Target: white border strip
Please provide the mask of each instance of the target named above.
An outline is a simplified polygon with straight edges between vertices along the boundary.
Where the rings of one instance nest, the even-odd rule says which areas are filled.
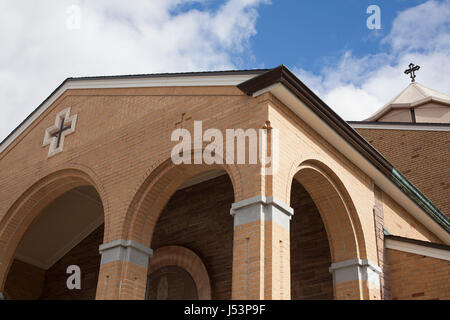
[[[401,241],[392,239],[386,239],[386,248],[415,254],[420,255],[426,256],[443,260],[450,261],[450,251],[448,250],[419,245],[408,242]]]
[[[43,104],[23,123],[14,131],[12,135],[7,138],[0,147],[0,154],[16,139],[38,118],[66,91],[72,89],[93,89],[116,88],[133,88],[150,87],[203,86],[235,86],[254,77],[258,76],[258,74],[242,74],[238,75],[211,75],[191,76],[169,77],[130,78],[126,79],[100,79],[82,80],[70,79],[54,93],[49,97],[47,101]]]
[[[380,121],[380,124],[360,123],[354,124],[356,123],[348,123],[352,128],[357,129],[368,129],[391,130],[398,130],[421,131],[439,131],[446,132],[450,131],[450,126],[446,126],[432,125],[433,124],[427,125],[416,125],[412,124],[408,125],[396,124],[385,124]]]

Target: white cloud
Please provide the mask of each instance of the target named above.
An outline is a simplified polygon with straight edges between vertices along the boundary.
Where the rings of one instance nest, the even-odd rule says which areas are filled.
[[[428,1],[422,4],[399,13],[393,22],[392,31],[380,42],[389,47],[388,51],[362,57],[355,57],[350,50],[345,52],[337,63],[324,66],[319,75],[300,68],[294,70],[300,79],[309,86],[331,107],[346,120],[361,120],[366,118],[376,111],[393,98],[409,84],[409,78],[402,74],[411,61],[421,66],[417,81],[425,85],[447,93],[450,87],[450,43],[450,1]]]
[[[118,0],[74,1],[66,0],[18,1],[0,0],[0,20],[2,24],[0,39],[2,46],[0,53],[0,142],[67,77],[97,75],[213,70],[237,68],[244,54],[252,55],[248,45],[249,38],[256,34],[257,7],[266,0],[226,0],[217,10],[197,9],[177,10],[180,5],[203,4],[207,8],[207,0],[138,0],[128,1]],[[69,16],[66,10],[72,5],[78,5],[81,10],[81,29],[69,30],[66,25]]]

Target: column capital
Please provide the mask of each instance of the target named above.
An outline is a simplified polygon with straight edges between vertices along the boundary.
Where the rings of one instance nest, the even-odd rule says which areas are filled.
[[[336,263],[332,263],[331,267],[329,269],[333,276],[333,281],[335,286],[338,284],[346,282],[355,280],[366,281],[373,283],[378,289],[380,285],[380,275],[382,271],[379,266],[366,259],[353,259]]]
[[[233,203],[231,208],[230,213],[234,218],[234,227],[256,221],[271,221],[276,222],[280,225],[289,230],[289,223],[294,211],[292,208],[276,198],[272,196],[268,197],[262,196],[257,196],[240,201],[236,203]]]
[[[100,245],[99,249],[101,256],[101,265],[116,261],[120,261],[123,262],[128,261],[133,263],[144,268],[147,268],[149,259],[153,256],[153,250],[135,241],[131,240],[118,239],[111,242]]]

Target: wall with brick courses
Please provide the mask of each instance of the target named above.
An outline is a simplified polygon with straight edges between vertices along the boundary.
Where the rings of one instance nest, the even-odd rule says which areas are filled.
[[[450,218],[450,197],[447,196],[450,192],[450,158],[447,153],[450,148],[450,132],[438,131],[391,130],[369,129],[357,129],[358,132],[390,161],[407,179],[417,187],[445,214]]]
[[[349,241],[358,248],[346,252],[339,243],[332,243],[332,252],[338,252],[343,260],[356,256],[377,262],[377,250],[373,212],[373,181],[350,162],[305,123],[269,94],[264,94],[255,99],[245,95],[235,87],[174,87],[164,88],[88,89],[67,91],[45,112],[11,145],[0,156],[0,193],[7,196],[0,198],[0,261],[8,261],[0,266],[0,286],[4,285],[5,275],[20,237],[38,213],[39,206],[49,202],[63,189],[83,184],[90,184],[95,186],[102,200],[105,211],[105,226],[104,243],[127,237],[149,246],[154,226],[162,209],[177,187],[193,174],[208,170],[207,166],[195,166],[171,168],[160,165],[170,158],[170,151],[177,142],[170,142],[170,136],[183,112],[192,119],[182,125],[193,133],[193,120],[203,120],[203,128],[217,128],[223,131],[228,128],[261,128],[268,119],[280,132],[280,171],[273,177],[261,177],[259,165],[233,165],[226,169],[232,182],[235,202],[258,195],[274,196],[286,203],[290,202],[291,182],[300,164],[307,160],[315,160],[333,173],[333,178],[329,185],[336,187],[333,202],[338,206],[346,206],[350,215],[336,221],[343,224],[346,235],[335,241]],[[124,297],[144,297],[146,271],[129,263],[121,265],[114,262],[102,267],[96,296],[102,298],[119,298],[118,288],[121,282]],[[45,130],[54,123],[56,113],[71,106],[71,114],[78,114],[77,130],[65,139],[64,152],[47,159],[48,147],[41,147]],[[264,264],[251,265],[268,276],[257,284],[255,290],[264,289],[257,297],[275,297],[270,290],[276,291],[286,287],[290,281],[289,277],[278,278],[276,270],[284,261],[278,261],[280,246],[273,251],[269,242],[265,242],[259,257],[272,266],[264,271]],[[264,233],[271,242],[289,244],[289,234],[272,225],[266,227],[260,224],[244,232]],[[48,176],[54,172],[69,168],[74,169],[47,185]],[[233,235],[235,247],[241,238],[236,238],[240,228]],[[325,224],[332,225],[326,216],[322,216]],[[261,243],[250,243],[251,247],[260,247]],[[259,288],[264,281],[268,286]]]
[[[231,299],[231,287],[233,243],[233,218],[230,214],[231,205],[234,201],[232,184],[226,174],[208,181],[177,191],[170,200],[159,218],[154,232],[151,247],[155,250],[159,248],[171,245],[183,246],[195,252],[200,258],[208,271],[211,282],[213,299]]]
[[[390,249],[387,249],[391,277],[392,291],[392,298],[395,300],[401,300],[405,299],[412,300],[450,300],[450,261],[443,260]]]
[[[349,208],[353,207],[345,219],[341,216],[333,223],[329,223],[330,226],[337,223],[345,225],[352,230],[353,235],[346,237],[348,241],[353,241],[353,248],[355,244],[359,247],[358,253],[340,252],[341,260],[332,261],[337,262],[347,260],[358,255],[362,258],[367,258],[372,261],[377,261],[377,252],[376,247],[373,214],[374,199],[373,194],[373,184],[372,180],[320,136],[316,133],[303,121],[296,116],[285,106],[274,98],[270,101],[269,118],[273,127],[280,130],[280,167],[273,183],[273,193],[283,201],[289,202],[292,179],[299,169],[299,165],[310,160],[317,162],[323,166],[325,170],[331,170],[337,180],[332,182],[335,186],[342,183],[340,193],[348,193],[346,201]],[[327,226],[327,218],[332,216],[331,215],[321,217]],[[336,200],[336,205],[340,205],[342,200]],[[352,248],[351,244],[347,244],[346,248]],[[351,236],[359,239],[351,240]],[[307,190],[309,187],[304,185]]]
[[[182,125],[193,133],[193,120],[203,120],[204,130],[210,127],[222,129],[229,128],[261,128],[266,119],[264,110],[255,99],[251,99],[235,87],[196,87],[182,88],[169,88],[110,89],[100,90],[70,90],[62,96],[0,156],[0,166],[8,170],[0,170],[0,192],[8,195],[0,198],[0,224],[5,225],[7,219],[15,214],[11,209],[14,202],[22,195],[25,190],[50,173],[69,167],[74,167],[88,173],[92,176],[105,208],[105,243],[126,236],[124,228],[128,206],[145,179],[159,164],[170,158],[170,151],[177,142],[170,143],[170,136],[184,111],[193,119]],[[67,107],[71,107],[71,114],[78,114],[77,130],[65,139],[64,152],[47,159],[48,147],[41,147],[45,129],[54,124],[56,113]],[[240,177],[233,177],[235,193],[240,200],[260,193],[260,180],[258,166],[244,166],[235,173]],[[16,226],[10,226],[0,241],[0,249],[7,249],[9,256],[15,247],[8,239],[17,232]],[[244,180],[246,185],[241,185],[240,180]],[[32,157],[23,157],[32,153]]]
[[[21,300],[33,300],[37,299],[41,296],[45,278],[45,270],[39,268],[19,260],[14,260],[9,273],[5,287],[5,299],[12,300],[20,299]]]
[[[383,202],[384,224],[385,229],[391,234],[410,238],[438,243],[442,243],[442,241],[430,232],[404,209],[396,203],[393,199],[383,192]]]
[[[291,194],[291,206],[294,210],[294,215],[291,221],[290,231],[291,245],[291,299],[295,300],[312,299],[333,299],[333,282],[332,275],[329,270],[331,263],[331,255],[326,232],[318,211],[313,201],[301,184],[294,179]]]
[[[88,236],[51,267],[47,270],[43,270],[34,266],[15,259],[10,271],[5,287],[9,299],[20,299],[63,300],[67,299],[76,300],[93,300],[95,298],[100,262],[100,256],[98,251],[98,247],[102,242],[104,225],[102,225]],[[66,285],[67,279],[70,275],[66,273],[67,267],[71,265],[76,265],[80,267],[81,271],[81,290],[69,290]]]
[[[148,285],[148,300],[198,300],[198,292],[194,281],[188,272],[182,268],[175,266],[168,266],[160,268],[151,274],[150,273]]]

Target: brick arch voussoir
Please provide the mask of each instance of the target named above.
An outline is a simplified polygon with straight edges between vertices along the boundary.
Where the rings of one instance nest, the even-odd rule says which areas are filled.
[[[366,253],[365,242],[360,220],[352,200],[344,185],[336,174],[327,166],[323,163],[317,160],[306,160],[297,166],[291,180],[295,178],[302,184],[313,200],[318,209],[325,227],[327,234],[333,262],[337,262],[357,258],[366,259]]]
[[[196,285],[198,293],[199,300],[210,300],[212,296],[211,293],[211,284],[209,275],[207,270],[200,257],[189,249],[179,246],[167,246],[156,249],[149,265],[148,274],[149,275],[161,268],[168,266],[176,266],[182,268],[190,274]]]
[[[93,171],[80,165],[73,165],[54,169],[56,170],[43,172],[40,178],[30,186],[20,195],[8,210],[0,222],[0,292],[4,287],[7,276],[12,263],[15,252],[21,240],[25,233],[42,211],[46,207],[53,201],[66,192],[77,187],[87,185],[94,187],[100,196],[104,210],[105,222],[107,218],[107,209],[108,207],[106,194],[98,178]]]
[[[145,174],[135,192],[127,211],[124,221],[122,232],[122,238],[127,239],[134,240],[146,246],[150,246],[154,228],[157,220],[161,212],[171,197],[183,182],[194,176],[208,171],[220,169],[224,170],[230,179],[233,187],[235,201],[242,200],[242,183],[240,171],[236,165],[220,164],[207,165],[205,164],[185,164],[175,165],[170,158],[155,163]]]

